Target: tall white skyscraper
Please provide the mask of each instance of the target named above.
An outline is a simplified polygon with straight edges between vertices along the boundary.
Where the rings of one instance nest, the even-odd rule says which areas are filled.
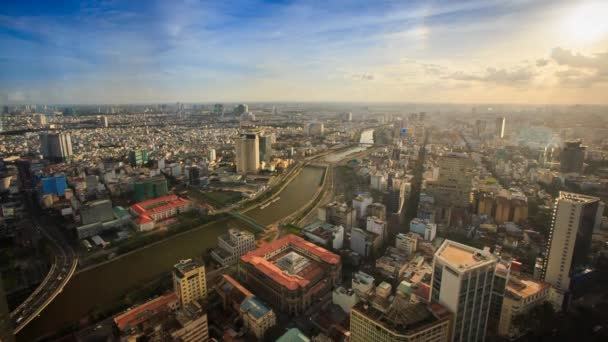
[[[498,138],[503,139],[505,134],[506,117],[498,117],[496,120],[496,133]]]
[[[259,138],[257,134],[253,133],[242,133],[236,141],[236,170],[238,174],[256,173],[259,168]]]
[[[567,308],[572,288],[571,280],[572,276],[585,269],[587,265],[591,246],[593,230],[597,228],[601,222],[604,205],[599,198],[561,191],[554,204],[552,225],[549,236],[543,269],[543,276],[546,282],[550,283],[554,290],[551,295],[551,302],[557,310]]]
[[[497,259],[487,250],[481,250],[452,241],[446,240],[434,255],[431,294],[431,301],[444,305],[454,313],[454,318],[452,332],[452,341],[485,341],[488,317],[494,276]]]

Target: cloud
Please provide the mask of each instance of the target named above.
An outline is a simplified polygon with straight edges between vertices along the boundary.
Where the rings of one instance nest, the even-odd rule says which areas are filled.
[[[566,86],[583,87],[589,87],[595,84],[608,82],[608,51],[603,53],[598,53],[588,56],[558,47],[551,52],[551,59],[561,68],[555,72],[555,76],[561,84]]]
[[[536,62],[536,66],[539,67],[543,67],[549,64],[549,60],[547,59],[538,59]]]
[[[484,73],[466,73],[461,71],[452,73],[443,77],[444,79],[448,79],[460,81],[471,81],[496,84],[498,85],[513,86],[521,86],[527,84],[535,78],[536,74],[531,68],[526,66],[527,67],[522,67],[513,69],[497,68],[487,68]]]

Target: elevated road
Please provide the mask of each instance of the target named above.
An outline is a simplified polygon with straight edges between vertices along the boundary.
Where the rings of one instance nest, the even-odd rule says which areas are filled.
[[[33,293],[22,303],[14,310],[10,314],[10,319],[16,335],[20,331],[35,318],[39,315],[42,310],[60,293],[73,275],[76,269],[78,263],[78,259],[74,251],[53,226],[42,226],[36,221],[34,221],[36,228],[51,242],[50,247],[54,257],[54,261],[49,272],[43,281]]]

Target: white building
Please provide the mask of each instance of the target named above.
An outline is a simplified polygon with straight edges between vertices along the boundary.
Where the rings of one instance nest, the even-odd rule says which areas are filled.
[[[356,213],[356,218],[359,219],[364,217],[367,216],[368,208],[373,202],[373,198],[368,194],[358,194],[352,201],[352,207],[355,209]]]
[[[216,160],[216,150],[212,148],[211,147],[208,151],[208,158],[209,162],[215,162]]]
[[[350,313],[351,309],[356,305],[358,301],[358,297],[356,292],[352,289],[346,289],[343,287],[339,287],[334,289],[332,293],[332,303],[337,305],[341,307],[344,312]]]
[[[405,253],[409,256],[416,252],[417,248],[418,236],[412,233],[402,234],[404,233],[400,233],[396,235],[395,243],[395,247],[399,250],[403,251]]]
[[[498,328],[498,334],[513,340],[526,331],[521,331],[513,325],[514,318],[528,311],[532,308],[543,303],[549,298],[550,288],[550,284],[535,280],[514,277],[510,277],[507,285],[505,294],[501,309],[500,318]]]
[[[361,271],[357,271],[359,272],[353,274],[351,286],[354,291],[360,296],[364,296],[374,289],[374,281],[375,281],[374,277]]]
[[[241,256],[254,249],[255,249],[255,236],[251,233],[247,231],[242,231],[235,229],[229,229],[228,233],[218,237],[218,247],[211,252],[211,256],[222,266],[232,265],[236,263]]]
[[[429,220],[418,218],[414,218],[410,223],[410,231],[419,235],[423,238],[428,241],[432,241],[435,239],[437,230],[437,225],[428,221]]]
[[[236,167],[236,172],[240,174],[257,173],[260,167],[259,160],[259,139],[256,133],[245,133],[240,135],[236,142],[236,153],[235,157]]]
[[[561,192],[556,200],[554,206],[552,224],[547,245],[547,250],[543,268],[543,277],[555,290],[551,300],[557,311],[567,307],[569,300],[569,293],[571,289],[571,276],[581,271],[588,265],[588,256],[591,250],[591,243],[593,231],[601,222],[604,205],[600,198],[565,192]]]
[[[343,248],[344,234],[344,227],[340,225],[335,225],[318,220],[316,220],[302,229],[305,237],[309,240],[319,245],[337,250],[341,249]]]
[[[367,218],[366,225],[366,230],[370,232],[372,232],[379,235],[382,242],[383,244],[387,237],[386,226],[386,222],[374,216],[370,216]]]
[[[431,301],[444,305],[454,313],[452,336],[452,341],[485,341],[487,325],[494,275],[497,259],[487,250],[481,250],[462,244],[448,240],[446,240],[434,255],[431,288]]]

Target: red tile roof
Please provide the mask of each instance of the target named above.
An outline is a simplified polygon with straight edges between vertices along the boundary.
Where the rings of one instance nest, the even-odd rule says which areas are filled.
[[[174,208],[179,207],[190,202],[185,199],[180,198],[175,195],[169,195],[167,196],[161,197],[137,203],[131,206],[131,210],[138,214],[140,216],[144,215],[148,215],[152,213],[165,211]],[[151,207],[156,204],[157,204],[167,202],[169,203],[155,207]]]
[[[315,272],[311,272],[304,278],[300,276],[292,276],[287,274],[273,263],[267,260],[264,256],[285,246],[289,245],[297,249],[305,250],[321,259],[323,262],[334,265],[340,263],[340,258],[337,254],[332,253],[325,249],[307,241],[298,236],[290,234],[282,238],[263,245],[259,248],[241,257],[242,261],[250,264],[270,278],[275,282],[291,290],[295,290],[299,287],[306,287],[314,277],[319,275]]]
[[[170,294],[153,299],[119,315],[114,317],[114,321],[118,328],[122,331],[128,326],[134,326],[143,322],[154,314],[170,309],[168,307],[171,302],[176,302],[178,299],[176,293],[172,292]]]

